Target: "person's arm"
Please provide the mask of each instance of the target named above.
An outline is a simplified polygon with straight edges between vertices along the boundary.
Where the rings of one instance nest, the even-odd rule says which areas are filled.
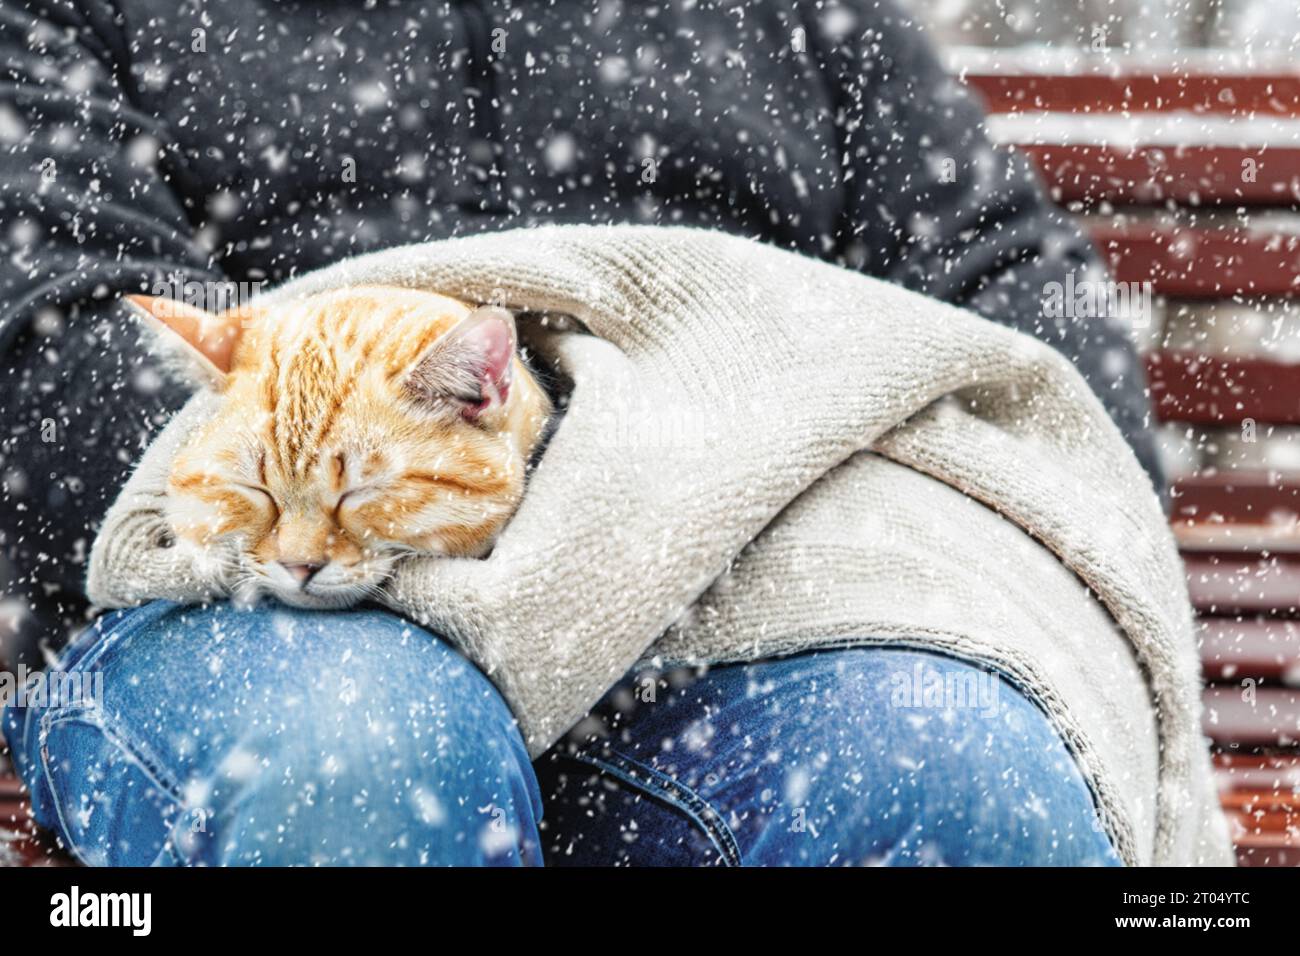
[[[198,245],[176,178],[185,175],[165,128],[132,106],[130,59],[111,3],[41,1],[0,7],[0,340],[0,541],[8,567],[4,591],[33,607],[24,629],[30,637],[55,638],[82,613],[85,561],[94,529],[147,441],[185,398],[184,390],[160,374],[116,300],[121,292],[145,290],[179,269],[187,279],[219,278],[207,252]]]
[[[842,247],[847,260],[872,274],[969,309],[1049,343],[1070,358],[1103,402],[1160,492],[1164,490],[1143,369],[1130,332],[1121,321],[1098,318],[1051,318],[1044,315],[1045,287],[1073,272],[1076,279],[1107,279],[1107,270],[1090,242],[1066,214],[1052,204],[1027,159],[1011,150],[991,146],[983,130],[983,108],[938,62],[918,24],[888,0],[854,0],[846,6],[857,21],[837,37],[827,36],[827,24],[843,25],[842,14],[808,31],[845,121],[841,133],[848,180]],[[809,25],[818,23],[812,3],[808,5]],[[951,181],[945,181],[945,161],[951,160]]]

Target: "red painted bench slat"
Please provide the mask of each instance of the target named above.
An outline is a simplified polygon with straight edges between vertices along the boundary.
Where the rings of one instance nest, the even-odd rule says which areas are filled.
[[[960,78],[980,94],[991,113],[1040,111],[1081,113],[1104,112],[1163,112],[1186,111],[1219,115],[1300,117],[1300,74],[1283,72],[1267,74],[1161,73],[1137,66],[1132,70],[1110,75],[1091,73],[1071,74],[966,72]]]
[[[1238,470],[1196,474],[1178,479],[1171,484],[1172,519],[1177,522],[1207,522],[1239,524],[1244,525],[1290,523],[1291,517],[1300,515],[1300,474]]]
[[[1104,201],[1117,204],[1160,205],[1170,201],[1195,205],[1277,205],[1300,200],[1300,149],[1251,147],[1144,145],[1130,148],[1101,145],[1020,143],[1016,147],[1035,162],[1057,201],[1093,204]],[[1249,160],[1252,176],[1242,176]]]
[[[1300,289],[1300,234],[1233,228],[1158,224],[1143,221],[1118,224],[1108,220],[1086,223],[1096,247],[1109,262],[1116,278],[1125,282],[1151,282],[1154,293],[1177,299],[1229,298],[1235,296],[1294,296]]]
[[[1300,365],[1247,356],[1211,356],[1186,350],[1167,350],[1150,353],[1146,359],[1146,367],[1156,413],[1160,420],[1212,426],[1236,425],[1248,418],[1258,423],[1283,424],[1300,424]]]

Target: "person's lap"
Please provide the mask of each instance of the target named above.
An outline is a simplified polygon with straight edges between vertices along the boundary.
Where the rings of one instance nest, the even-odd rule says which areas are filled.
[[[99,635],[87,635],[73,647],[69,671],[101,671],[103,700],[98,707],[76,704],[6,712],[5,730],[41,823],[56,828],[80,858],[91,863],[336,864],[510,863],[537,860],[537,852],[508,831],[512,824],[534,832],[540,801],[523,744],[501,699],[488,680],[449,646],[396,617],[376,611],[305,613],[273,605],[246,612],[223,604],[204,609],[159,603],[109,618]]]
[[[5,711],[4,728],[41,824],[52,827],[85,862],[119,864],[520,864],[577,865],[1116,864],[1117,857],[1097,822],[1092,796],[1069,753],[1040,710],[1010,684],[951,658],[895,647],[834,650],[686,674],[629,676],[570,737],[531,765],[506,705],[489,680],[445,641],[383,611],[307,612],[270,605],[247,611],[224,605],[186,608],[159,603],[108,616],[64,655],[63,671],[101,674],[102,700],[35,703]],[[963,699],[915,693],[943,686],[981,690]]]

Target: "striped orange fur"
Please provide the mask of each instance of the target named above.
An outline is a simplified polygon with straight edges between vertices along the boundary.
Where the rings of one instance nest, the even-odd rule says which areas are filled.
[[[212,553],[235,548],[234,587],[243,594],[268,593],[299,607],[344,607],[375,593],[399,556],[412,553],[454,556],[481,556],[514,510],[524,490],[526,465],[551,411],[550,401],[515,351],[513,320],[501,310],[475,310],[460,301],[427,292],[381,287],[359,287],[305,298],[279,306],[208,315],[165,300],[131,297],[133,304],[176,333],[170,340],[202,362],[221,397],[216,416],[197,431],[174,459],[167,513],[181,545]]]

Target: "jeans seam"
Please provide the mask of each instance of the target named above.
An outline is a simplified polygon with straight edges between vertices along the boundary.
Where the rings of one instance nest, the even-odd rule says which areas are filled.
[[[608,756],[599,757],[581,752],[570,754],[572,758],[646,791],[671,806],[681,811],[700,828],[722,857],[727,866],[742,866],[743,862],[737,839],[718,811],[694,790],[643,763],[611,750]]]
[[[60,828],[70,850],[77,859],[88,866],[98,865],[90,861],[74,839],[61,800],[57,798],[57,791],[47,758],[47,741],[50,732],[60,724],[78,722],[99,731],[106,740],[136,764],[150,781],[177,807],[183,806],[179,789],[172,777],[147,747],[141,743],[132,741],[112,727],[117,723],[96,707],[85,705],[69,705],[54,711],[48,711],[42,716],[38,740],[41,767]]]
[[[111,646],[130,636],[144,624],[153,622],[172,607],[171,603],[155,601],[139,607],[130,609],[120,617],[107,629],[101,631],[94,643],[75,664],[76,670],[92,670]]]

